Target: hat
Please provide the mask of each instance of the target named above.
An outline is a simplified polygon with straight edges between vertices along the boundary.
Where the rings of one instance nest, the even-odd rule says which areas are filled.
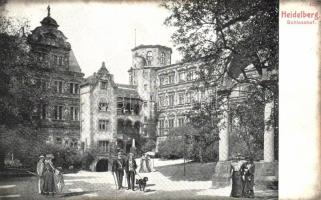
[[[130,151],[129,155],[134,156],[134,153],[131,153]]]
[[[39,158],[44,158],[44,156],[42,155],[40,155]]]
[[[117,155],[122,155],[122,152],[118,152]]]
[[[53,154],[48,154],[47,153],[46,158],[52,158],[53,160],[54,156]]]

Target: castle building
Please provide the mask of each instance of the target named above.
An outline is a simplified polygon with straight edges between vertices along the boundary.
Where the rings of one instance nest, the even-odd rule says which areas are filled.
[[[42,66],[42,70],[37,71],[34,73],[33,82],[39,86],[44,92],[42,97],[43,101],[40,101],[37,110],[34,111],[34,117],[40,119],[39,128],[42,135],[47,142],[75,148],[78,148],[80,144],[79,140],[80,138],[80,123],[79,119],[80,105],[80,84],[83,78],[83,74],[72,50],[70,43],[67,42],[67,37],[58,29],[59,25],[57,23],[50,15],[50,8],[48,5],[48,15],[41,22],[41,26],[35,28],[28,37],[27,40],[31,47],[31,50],[37,60],[37,63]]]

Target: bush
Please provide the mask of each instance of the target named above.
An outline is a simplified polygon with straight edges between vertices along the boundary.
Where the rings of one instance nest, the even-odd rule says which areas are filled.
[[[159,144],[158,151],[159,156],[163,158],[170,159],[182,158],[184,155],[184,142],[182,138],[173,136],[174,137],[169,137],[164,141]]]
[[[156,142],[154,140],[150,139],[148,140],[143,144],[141,148],[142,152],[146,152],[154,150],[156,147]]]
[[[81,159],[81,168],[84,170],[90,170],[90,166],[93,161],[94,161],[95,157],[95,153],[92,151],[88,151],[84,152],[84,153]]]

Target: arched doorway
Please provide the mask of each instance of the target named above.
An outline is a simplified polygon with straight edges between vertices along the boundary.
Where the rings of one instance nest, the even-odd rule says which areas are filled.
[[[104,172],[108,171],[108,160],[106,159],[102,159],[98,161],[96,165],[96,171],[99,172]]]

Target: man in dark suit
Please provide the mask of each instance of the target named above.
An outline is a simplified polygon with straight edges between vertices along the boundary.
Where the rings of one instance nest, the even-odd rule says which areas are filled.
[[[120,151],[117,155],[117,159],[114,160],[112,166],[112,171],[113,175],[116,174],[117,183],[119,191],[122,187],[122,183],[124,174],[124,169],[125,163],[123,157],[122,159],[122,154]]]
[[[129,153],[129,156],[125,163],[125,169],[127,177],[128,188],[127,188],[128,190],[131,189],[134,191],[135,185],[135,177],[137,165],[135,159],[134,160],[134,155],[133,153]]]

